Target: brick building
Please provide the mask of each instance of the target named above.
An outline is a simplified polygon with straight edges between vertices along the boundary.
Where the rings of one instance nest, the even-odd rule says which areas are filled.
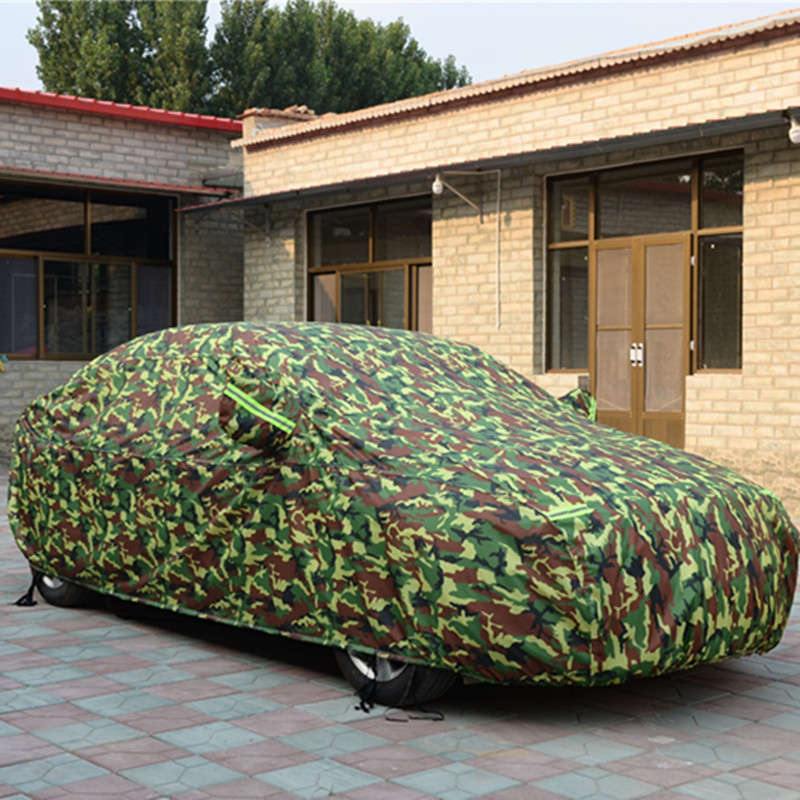
[[[242,214],[221,210],[210,216],[181,217],[179,209],[228,196],[241,181],[241,154],[229,145],[241,135],[241,122],[0,87],[0,352],[10,359],[0,377],[0,462],[7,459],[16,418],[30,400],[62,382],[88,359],[136,335],[172,324],[242,319]]]
[[[416,328],[479,345],[557,394],[587,381],[597,397],[602,422],[662,439],[737,468],[777,492],[794,514],[800,514],[800,265],[800,136],[791,126],[800,109],[800,11],[345,114],[317,116],[300,107],[281,112],[249,110],[236,149],[244,154],[245,197],[217,208],[242,207],[245,215],[244,317],[251,320],[322,319]]]

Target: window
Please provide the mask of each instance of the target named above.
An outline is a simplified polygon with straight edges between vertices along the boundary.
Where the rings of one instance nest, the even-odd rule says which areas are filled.
[[[698,284],[698,331],[698,367],[702,369],[736,368],[741,366],[742,272],[742,234],[700,237]]]
[[[552,251],[550,255],[548,278],[550,319],[549,362],[554,369],[585,369],[588,359],[588,312],[589,302],[588,247]]]
[[[548,183],[547,362],[548,369],[588,369],[588,349],[589,265],[604,239],[682,232],[690,233],[695,259],[693,282],[691,337],[695,342],[693,369],[728,369],[741,367],[743,177],[744,165],[742,153],[736,152],[607,170],[585,175],[553,179]]]
[[[599,220],[597,238],[605,238],[681,231],[691,229],[692,193],[692,161],[681,161],[612,170],[597,175],[598,216]]]
[[[432,326],[431,282],[431,204],[428,196],[361,206],[332,209],[311,213],[308,220],[310,243],[309,315],[310,319],[430,331]]]
[[[0,183],[0,351],[17,357],[88,358],[105,351],[137,335],[172,325],[174,284],[172,253],[172,216],[174,201],[168,197],[91,191],[68,188]]]

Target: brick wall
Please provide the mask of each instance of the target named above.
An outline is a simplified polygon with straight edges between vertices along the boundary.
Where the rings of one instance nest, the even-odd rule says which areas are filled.
[[[21,412],[33,399],[55,388],[64,382],[85,362],[65,361],[11,361],[5,365],[5,372],[0,372],[0,464],[7,464],[10,456],[14,425]]]
[[[740,373],[728,374],[700,373],[687,378],[687,448],[731,466],[774,490],[794,515],[800,515],[800,338],[796,335],[800,322],[800,264],[796,255],[800,250],[800,149],[789,144],[784,127],[752,135],[745,149],[745,171],[743,265],[743,367]]]
[[[457,196],[446,189],[441,196],[434,196],[433,239],[433,332],[438,335],[477,345],[527,375],[534,370],[534,340],[530,333],[534,319],[535,282],[533,259],[534,211],[531,198],[541,191],[540,181],[528,168],[501,173],[499,277],[498,281],[497,236],[497,193],[495,172],[479,177],[451,176],[446,180],[461,193],[482,205],[483,217]]]
[[[534,150],[538,151],[648,132],[672,130],[684,126],[800,106],[800,84],[797,80],[797,65],[800,61],[800,38],[787,38],[688,56],[666,63],[641,63],[625,71],[568,81],[565,77],[549,88],[498,101],[488,98],[458,109],[434,110],[410,119],[392,119],[349,133],[334,131],[324,136],[254,147],[246,156],[245,192],[257,194],[428,168],[435,170],[445,164],[469,162]]]
[[[686,378],[686,448],[736,468],[779,494],[792,514],[800,515],[800,340],[797,336],[800,304],[800,148],[788,144],[786,126],[649,146],[609,147],[593,156],[545,161],[547,149],[662,131],[800,106],[796,66],[800,61],[800,39],[784,38],[687,56],[667,63],[641,63],[625,71],[561,83],[530,94],[443,111],[433,110],[405,120],[374,121],[361,129],[252,148],[245,154],[246,191],[261,193],[391,175],[408,170],[430,170],[429,180],[444,164],[476,162],[519,152],[541,152],[538,163],[503,170],[500,245],[500,327],[496,315],[496,229],[494,177],[448,176],[447,180],[484,207],[484,218],[448,190],[433,200],[433,332],[480,346],[559,395],[578,385],[579,372],[545,372],[545,248],[544,183],[547,176],[734,148],[745,150],[743,298],[743,370],[699,373]],[[287,270],[302,274],[303,255],[297,238],[293,255],[288,239],[282,242]],[[352,203],[369,199],[366,193],[341,194]]]
[[[195,212],[178,216],[180,234],[178,269],[178,324],[243,320],[243,227],[242,212],[217,210],[209,212]]]
[[[227,146],[236,135],[218,131],[122,119],[15,103],[1,103],[0,121],[0,165],[108,178],[126,179],[185,185],[199,185],[205,172],[211,169],[241,167],[241,155]]]
[[[208,170],[238,171],[241,167],[242,154],[230,148],[234,133],[108,117],[3,101],[0,107],[0,167],[112,179],[199,186]],[[242,212],[217,212],[177,215],[178,269],[178,319],[183,323],[242,319]],[[11,361],[0,375],[0,465],[7,460],[15,420],[23,408],[38,395],[65,381],[83,363],[79,361]],[[4,235],[13,235],[13,220],[0,218]],[[120,209],[98,207],[96,213],[120,214]],[[183,197],[184,204],[201,203],[200,197]],[[38,209],[45,209],[44,201],[36,201]],[[24,179],[24,172],[10,174]],[[53,184],[59,182],[58,174],[53,176]]]

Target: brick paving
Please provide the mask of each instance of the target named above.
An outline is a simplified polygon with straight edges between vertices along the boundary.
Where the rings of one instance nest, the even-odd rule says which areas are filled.
[[[40,604],[27,608],[11,605],[29,587],[28,567],[13,542],[6,516],[7,473],[0,473],[0,798],[51,800],[74,798],[225,800],[341,797],[345,800],[491,799],[496,800],[686,800],[800,800],[800,596],[782,644],[768,655],[739,659],[673,676],[604,689],[540,689],[481,686],[460,687],[433,705],[445,719],[420,719],[381,708],[363,714],[326,649],[169,615],[131,616],[125,606],[61,609]]]

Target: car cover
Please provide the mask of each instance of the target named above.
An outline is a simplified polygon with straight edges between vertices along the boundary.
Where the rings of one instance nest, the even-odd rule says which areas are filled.
[[[9,515],[16,540],[34,569],[115,596],[261,630],[460,672],[474,679],[508,682],[604,684],[768,649],[777,644],[790,613],[797,571],[797,533],[777,498],[730,470],[661,443],[604,427],[586,417],[586,397],[562,403],[476,348],[412,332],[315,323],[261,325],[244,323],[175,328],[140,337],[92,361],[63,386],[30,404],[18,423],[10,477]]]

